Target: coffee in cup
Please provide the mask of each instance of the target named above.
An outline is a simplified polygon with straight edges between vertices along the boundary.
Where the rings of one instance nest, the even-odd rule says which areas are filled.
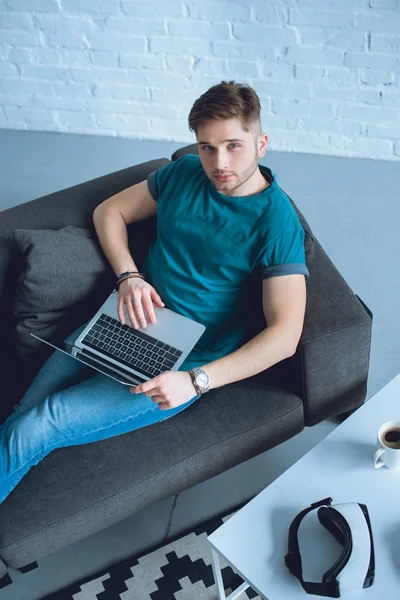
[[[400,449],[400,427],[390,427],[388,430],[384,431],[382,436],[384,445],[390,448]]]
[[[385,466],[390,469],[400,469],[400,421],[388,421],[381,426],[378,431],[378,448],[375,453],[373,459],[375,468],[379,468]]]

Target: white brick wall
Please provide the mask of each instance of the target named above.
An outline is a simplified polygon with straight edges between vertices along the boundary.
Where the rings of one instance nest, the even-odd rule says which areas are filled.
[[[58,131],[169,140],[192,144],[195,136],[188,130],[187,117],[193,102],[212,85],[224,79],[247,83],[254,87],[261,99],[263,128],[270,136],[270,149],[400,160],[400,0],[0,0],[0,128]]]

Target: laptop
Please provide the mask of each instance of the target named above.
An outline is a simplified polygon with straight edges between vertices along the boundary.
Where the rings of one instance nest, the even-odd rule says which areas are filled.
[[[125,385],[137,385],[153,378],[165,371],[177,371],[205,330],[205,326],[165,307],[161,308],[153,305],[157,322],[148,324],[146,328],[133,329],[125,308],[126,325],[122,325],[119,320],[117,311],[118,299],[118,292],[115,288],[73,344],[66,343],[54,344],[34,334],[32,336]]]

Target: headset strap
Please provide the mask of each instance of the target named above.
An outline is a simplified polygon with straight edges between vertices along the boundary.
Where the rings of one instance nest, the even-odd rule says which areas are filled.
[[[375,573],[375,562],[372,532],[367,506],[359,503],[346,503],[332,506],[332,498],[329,497],[312,504],[297,515],[289,528],[288,553],[285,557],[285,563],[292,574],[298,578],[307,593],[336,598],[340,597],[341,591],[347,592],[369,587],[373,584]],[[342,553],[332,566],[324,574],[321,583],[303,581],[302,564],[298,541],[298,530],[302,520],[308,513],[318,507],[318,518],[320,522],[335,538],[343,547]],[[345,568],[350,561],[354,568],[350,575]]]
[[[331,578],[329,581],[324,581],[320,583],[316,582],[307,582],[303,579],[301,555],[299,551],[298,536],[298,530],[301,522],[306,515],[311,511],[322,506],[330,506],[332,502],[332,498],[328,497],[318,502],[312,504],[297,515],[291,524],[289,529],[288,546],[288,553],[285,557],[285,564],[289,570],[300,582],[304,590],[309,594],[338,598],[340,597],[339,582]],[[325,574],[323,579],[325,579]]]

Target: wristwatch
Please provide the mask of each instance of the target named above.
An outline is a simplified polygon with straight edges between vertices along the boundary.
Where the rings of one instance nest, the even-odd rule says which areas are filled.
[[[190,375],[194,386],[198,395],[202,395],[210,390],[210,379],[207,373],[203,369],[199,367],[194,368],[189,370]]]

